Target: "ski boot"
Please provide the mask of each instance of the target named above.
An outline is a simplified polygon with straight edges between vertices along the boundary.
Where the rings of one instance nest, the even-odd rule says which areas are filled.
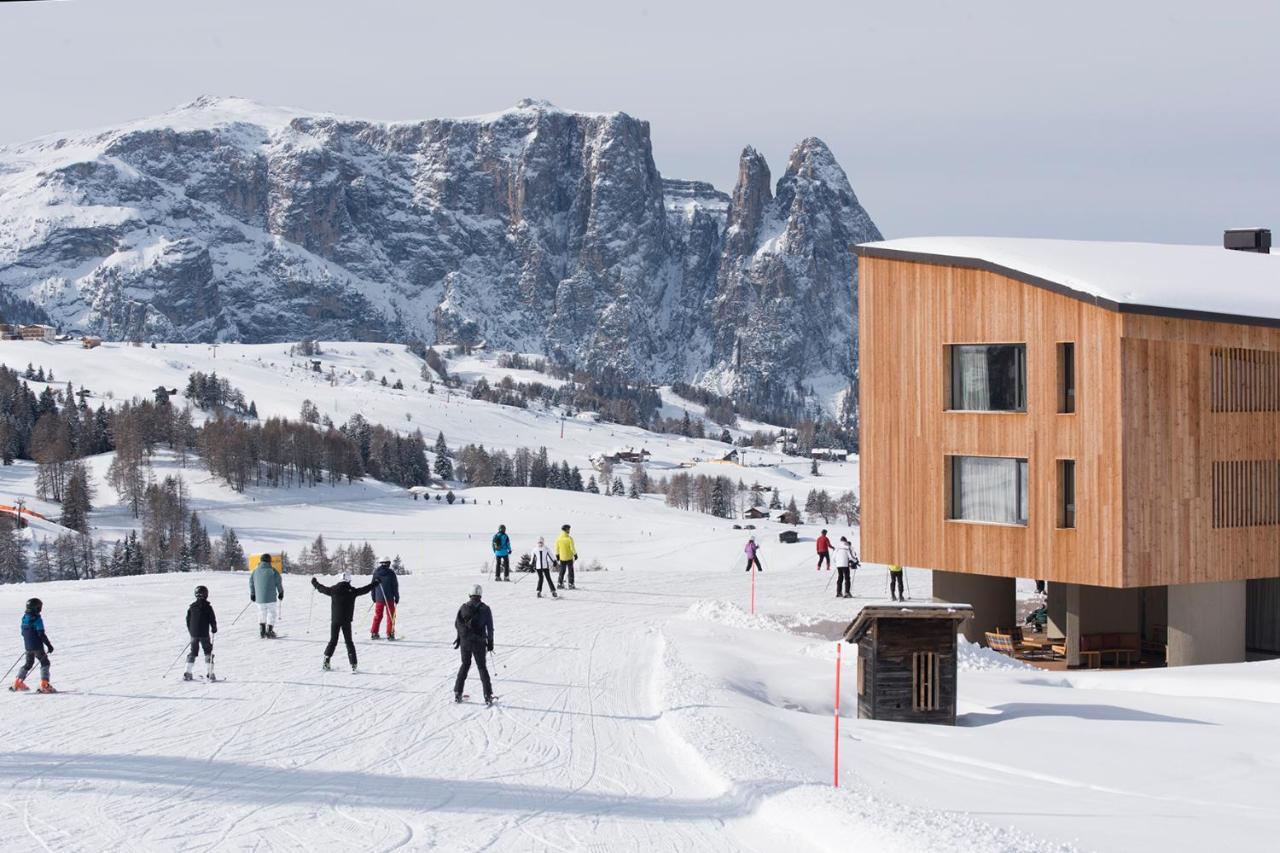
[[[188,670],[183,673],[183,680],[187,682],[193,681],[194,677],[192,672]]]
[[[558,595],[556,591],[552,589],[551,594],[552,598],[558,598]]]
[[[327,657],[323,659],[322,668],[325,671],[331,671],[331,667],[330,658]]]
[[[260,623],[260,638],[267,638],[267,628],[265,623]]]
[[[38,692],[44,694],[51,694],[59,692],[50,684],[49,680],[42,680],[38,689]]]
[[[386,639],[389,641],[395,641],[396,639],[394,632],[388,632]]]
[[[214,672],[214,660],[212,655],[208,657],[206,678],[210,682],[216,682],[217,678]]]
[[[273,639],[277,638],[277,634],[275,633],[273,625],[267,625],[266,637]]]
[[[492,706],[494,701],[494,696],[487,696],[484,701],[486,706]]]
[[[16,678],[13,684],[9,689],[14,692],[25,692],[30,690],[22,678]]]
[[[379,632],[375,631],[371,633],[370,640],[380,640],[381,638]]]
[[[463,699],[461,693],[454,693],[454,699],[455,703],[462,703]]]
[[[351,663],[351,670],[354,675],[358,672],[358,667],[356,663]]]
[[[542,598],[542,594],[540,591],[536,593],[536,597],[538,598]]]

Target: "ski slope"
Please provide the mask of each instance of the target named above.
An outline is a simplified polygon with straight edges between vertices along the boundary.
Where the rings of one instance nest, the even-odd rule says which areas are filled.
[[[333,502],[322,488],[285,490],[271,504],[207,505],[211,525],[235,522],[248,548],[290,548],[322,531],[331,542],[371,540],[381,554],[400,553],[414,574],[403,579],[399,643],[369,641],[363,603],[355,626],[362,672],[320,671],[328,601],[313,602],[305,576],[287,576],[280,641],[259,641],[253,611],[231,624],[248,599],[246,574],[174,575],[0,587],[0,611],[16,621],[26,596],[43,597],[59,696],[4,696],[7,743],[0,755],[0,848],[174,850],[849,850],[1200,850],[1229,835],[1235,850],[1266,850],[1280,825],[1270,797],[1280,784],[1280,736],[1274,727],[1280,668],[1272,663],[1161,672],[1044,674],[968,649],[960,682],[960,725],[952,730],[844,719],[842,788],[830,788],[834,660],[833,632],[884,589],[884,572],[868,566],[856,578],[854,602],[837,601],[811,566],[812,528],[798,546],[764,540],[756,617],[746,613],[750,577],[738,568],[743,534],[726,523],[642,501],[521,488],[473,490],[478,503],[452,507],[406,500],[398,493]],[[531,578],[497,585],[483,573],[489,534],[505,522],[519,551],[571,520],[583,562],[599,561],[607,571],[583,572],[560,600],[536,599]],[[496,620],[498,707],[452,703],[452,617],[475,581],[483,583]],[[222,628],[215,642],[220,684],[180,682],[181,663],[164,673],[184,645],[183,617],[195,583],[209,584]],[[846,703],[852,704],[853,654],[845,649]],[[912,573],[913,595],[927,596],[928,576]]]

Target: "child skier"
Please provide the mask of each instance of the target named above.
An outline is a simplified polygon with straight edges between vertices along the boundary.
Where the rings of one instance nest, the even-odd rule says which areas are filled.
[[[758,571],[763,571],[758,556],[758,552],[759,548],[755,540],[753,534],[749,539],[744,549],[748,559],[745,571],[750,572],[753,566]]]
[[[190,639],[190,646],[184,678],[185,681],[193,681],[193,668],[198,652],[203,649],[207,667],[207,680],[212,682],[217,680],[214,671],[214,659],[212,649],[211,634],[217,634],[217,623],[214,611],[208,600],[208,588],[200,584],[194,591],[195,599],[187,610],[186,623]]]
[[[375,586],[373,597],[375,603],[373,621],[371,627],[371,639],[376,640],[380,639],[379,629],[385,612],[387,628],[387,640],[395,641],[396,610],[399,603],[398,579],[389,560],[382,560],[374,572],[371,579]]]
[[[33,597],[26,604],[26,608],[21,621],[21,632],[24,642],[25,660],[10,690],[17,692],[30,690],[24,680],[38,659],[41,666],[41,680],[38,693],[57,693],[49,682],[50,672],[50,664],[47,655],[55,650],[46,634],[41,614],[42,610],[42,600]]]
[[[542,594],[544,579],[549,587],[553,598],[558,598],[557,588],[550,575],[551,568],[555,563],[555,559],[550,550],[546,547],[544,537],[538,537],[537,545],[532,554],[532,561],[538,576],[537,597],[541,598]]]
[[[325,586],[312,577],[311,581],[313,586],[318,592],[331,598],[331,621],[330,638],[324,653],[323,669],[327,671],[331,669],[330,662],[331,657],[336,648],[340,631],[343,636],[353,674],[357,671],[357,655],[351,634],[355,599],[371,591],[374,587],[374,583],[358,588],[352,587],[350,571],[341,571],[339,582],[330,587]]]

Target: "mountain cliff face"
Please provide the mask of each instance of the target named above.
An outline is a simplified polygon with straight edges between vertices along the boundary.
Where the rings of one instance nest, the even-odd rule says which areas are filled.
[[[96,132],[51,137],[0,149],[0,306],[45,314],[64,327],[120,338],[265,341],[306,337],[488,342],[491,346],[552,354],[592,368],[612,367],[657,380],[700,380],[723,391],[753,389],[756,393],[847,383],[853,369],[855,271],[848,245],[880,236],[827,147],[815,138],[798,144],[775,191],[764,158],[747,148],[732,197],[698,181],[663,180],[654,163],[648,124],[627,115],[567,112],[534,100],[491,116],[383,124],[272,108],[233,98],[203,98],[164,115]]]

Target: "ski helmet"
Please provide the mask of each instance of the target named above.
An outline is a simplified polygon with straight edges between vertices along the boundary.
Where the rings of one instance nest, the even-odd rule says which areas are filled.
[[[31,598],[26,603],[26,611],[33,613],[40,613],[42,609],[42,601],[38,598]]]
[[[471,593],[471,597],[475,597],[478,598],[482,596],[482,586],[479,584],[475,584],[472,589]]]
[[[570,524],[565,524],[560,528],[565,532],[569,532],[570,528]]]
[[[544,537],[540,536],[539,535],[538,540],[537,539],[539,545],[544,545],[545,541]]]
[[[350,583],[352,576],[349,571],[344,570],[339,573],[339,581],[342,582]]]
[[[384,560],[379,561],[378,568],[391,568],[391,560]]]
[[[194,594],[197,599],[207,599],[209,594],[207,587],[203,585],[199,585],[194,589]]]
[[[506,530],[505,524],[500,524],[499,527],[499,532],[505,532]]]

